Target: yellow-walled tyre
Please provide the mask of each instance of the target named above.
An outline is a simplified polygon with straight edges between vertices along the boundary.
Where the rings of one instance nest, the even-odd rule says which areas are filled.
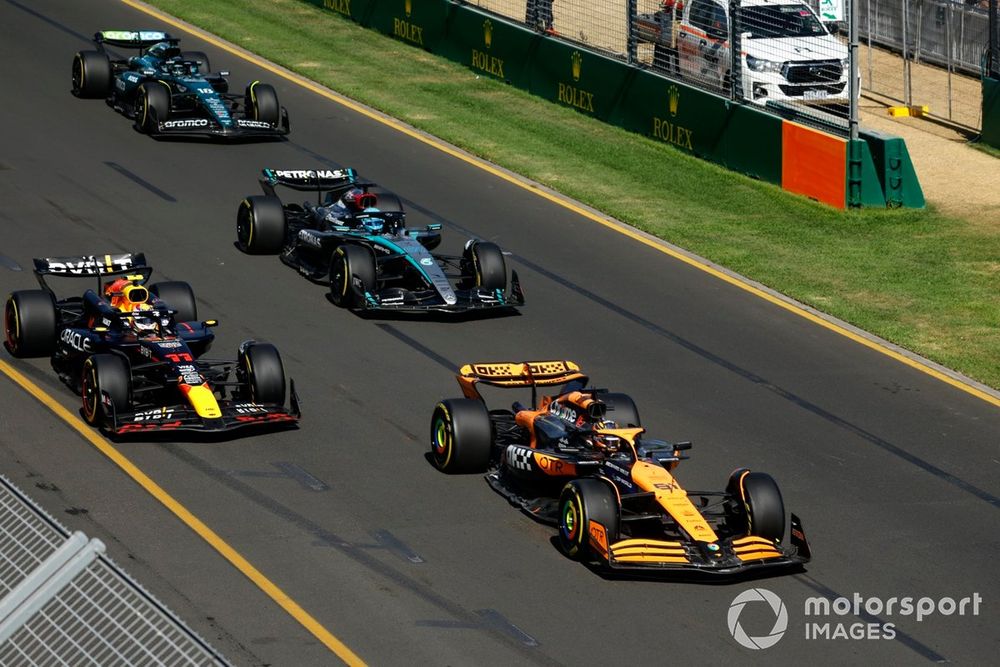
[[[559,505],[558,543],[561,551],[570,558],[583,561],[594,558],[607,560],[607,547],[618,540],[620,521],[620,509],[616,493],[607,483],[597,479],[583,478],[568,482],[560,494]],[[590,542],[590,536],[593,532],[599,544],[603,544],[603,550],[594,548]]]
[[[447,473],[470,473],[485,472],[490,464],[492,445],[492,428],[490,418],[485,406],[480,400],[464,399],[446,399],[437,405],[432,416],[430,437],[431,441],[430,450],[432,463],[440,470]]]
[[[244,253],[264,255],[279,253],[285,244],[287,225],[283,207],[279,198],[271,196],[250,196],[241,202],[237,215],[237,245]]]

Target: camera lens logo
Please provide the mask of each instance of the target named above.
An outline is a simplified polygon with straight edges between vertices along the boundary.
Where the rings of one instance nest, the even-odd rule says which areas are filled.
[[[740,593],[733,601],[730,606],[727,618],[729,631],[737,643],[748,649],[757,650],[770,648],[780,640],[787,629],[788,621],[787,609],[779,596],[769,590],[761,588],[753,588]],[[740,618],[747,604],[757,602],[762,602],[766,604],[775,617],[773,626],[767,635],[754,637],[748,635],[740,623]],[[760,608],[762,605],[750,605],[754,608]]]

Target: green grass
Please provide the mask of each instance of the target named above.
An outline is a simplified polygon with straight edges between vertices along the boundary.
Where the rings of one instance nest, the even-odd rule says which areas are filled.
[[[470,70],[378,34],[300,0],[276,0],[251,4],[241,0],[149,0],[152,4],[348,96],[742,274],[992,386],[1000,387],[1000,226],[945,217],[933,210],[872,210],[840,212],[688,156],[666,145],[614,128],[476,74]]]

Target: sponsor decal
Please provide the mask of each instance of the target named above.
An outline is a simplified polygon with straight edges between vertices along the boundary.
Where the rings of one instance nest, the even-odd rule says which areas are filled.
[[[241,414],[256,414],[267,413],[267,408],[264,407],[255,403],[240,403],[233,406],[236,413]]]
[[[126,256],[112,257],[106,256],[100,259],[90,256],[80,257],[78,261],[67,260],[63,261],[46,259],[46,269],[52,274],[67,273],[72,275],[95,274],[101,274],[130,268],[132,264],[132,256]]]
[[[663,141],[693,152],[692,136],[693,131],[674,122],[654,116],[652,132],[653,136]],[[668,111],[671,118],[676,117],[679,108],[680,92],[676,85],[671,85],[668,89]]]
[[[91,341],[84,335],[72,329],[64,329],[60,336],[60,340],[67,345],[81,352],[92,352]]]
[[[533,453],[532,449],[511,445],[506,448],[505,456],[506,462],[508,466],[514,469],[527,471],[531,470],[531,466],[530,461]]]
[[[272,124],[262,121],[247,119],[237,119],[236,124],[241,127],[246,127],[262,129],[272,129]]]
[[[559,82],[557,98],[560,102],[583,111],[594,113],[593,98],[593,93],[573,84]],[[583,57],[579,51],[574,51],[571,57],[571,73],[574,84],[579,82],[582,75],[582,69]]]
[[[311,233],[311,230],[303,229],[299,231],[298,236],[299,240],[306,244],[319,248],[321,245],[321,239]]]
[[[155,343],[160,349],[172,348],[177,348],[182,347],[182,343],[178,341],[163,341]]]
[[[504,78],[503,66],[504,60],[491,55],[477,49],[472,49],[472,66],[476,69],[495,77],[502,79]],[[486,19],[483,24],[484,36],[484,44],[486,49],[490,49],[492,45],[493,33],[493,25],[491,19]]]
[[[279,178],[298,179],[314,179],[318,178],[325,179],[331,179],[346,178],[349,174],[347,170],[277,170],[273,173]]]
[[[132,422],[137,422],[156,421],[170,419],[173,414],[172,408],[158,408],[135,413],[131,419]]]
[[[193,385],[201,385],[204,381],[197,369],[194,365],[186,364],[177,366],[177,372],[179,373],[184,384]]]
[[[420,259],[420,264],[424,266],[430,266],[434,264],[434,259],[430,257],[425,257]]]
[[[548,405],[550,414],[570,422],[576,422],[578,415],[576,410],[558,401],[554,401]]]
[[[404,9],[405,19],[393,18],[393,35],[399,38],[417,45],[423,46],[423,39],[422,35],[423,27],[412,23],[410,20],[412,9],[412,0],[404,0]]]
[[[206,119],[182,119],[180,120],[167,121],[160,124],[162,128],[166,129],[183,128],[188,128],[205,127],[209,125],[209,121]]]
[[[350,4],[351,0],[324,0],[324,7],[334,11],[350,18],[351,14]]]

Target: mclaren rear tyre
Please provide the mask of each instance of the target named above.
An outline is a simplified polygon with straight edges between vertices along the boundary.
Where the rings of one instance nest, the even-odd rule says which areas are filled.
[[[158,123],[166,122],[170,118],[171,100],[171,94],[166,85],[158,82],[147,82],[140,85],[136,93],[135,122],[137,128],[142,132],[148,134],[155,133],[158,129]]]
[[[250,119],[266,122],[276,126],[280,121],[281,113],[277,95],[273,86],[255,81],[246,88],[245,101],[247,115]]]
[[[44,290],[27,290],[13,292],[6,301],[4,318],[5,332],[5,346],[12,356],[20,358],[41,357],[52,355],[56,345],[57,314],[54,301],[50,293]]]
[[[760,472],[751,472],[746,469],[738,469],[731,474],[727,488],[727,492],[736,499],[738,505],[734,519],[747,535],[759,536],[769,540],[779,541],[783,538],[785,530],[785,510],[782,497],[777,484],[770,475]]]
[[[287,225],[283,206],[279,198],[272,196],[250,196],[241,202],[237,215],[237,245],[244,253],[257,255],[278,254],[285,245]]]
[[[588,560],[595,558],[606,560],[609,546],[618,540],[620,521],[620,510],[617,496],[609,484],[594,478],[581,478],[567,483],[560,494],[558,545],[564,554],[576,560]],[[591,545],[591,535],[598,546]]]
[[[285,376],[280,356],[275,346],[265,343],[256,343],[244,348],[240,356],[240,371],[249,389],[250,398],[254,403],[283,405],[285,401],[286,387]]]
[[[490,462],[492,445],[492,426],[486,406],[480,401],[465,398],[442,400],[435,408],[431,422],[431,458],[434,465],[440,470],[449,474],[486,472]]]
[[[181,55],[182,60],[199,62],[199,75],[203,77],[207,76],[211,70],[210,61],[208,57],[204,52],[196,51],[183,51]]]
[[[155,295],[166,304],[168,308],[175,312],[174,318],[176,322],[193,322],[198,320],[196,302],[193,290],[187,282],[179,281],[168,281],[154,284],[150,286],[150,292]]]
[[[501,250],[496,244],[484,241],[474,241],[466,249],[466,259],[471,262],[476,287],[492,290],[505,290],[507,285],[507,275],[505,261]]]
[[[376,267],[374,255],[370,249],[360,245],[346,244],[337,247],[332,256],[330,267],[330,298],[336,305],[348,308],[361,308],[365,302],[365,293],[374,291],[376,281]]]
[[[622,393],[605,393],[598,396],[607,406],[606,418],[615,422],[620,428],[633,427],[641,427],[641,422],[637,408],[630,396]]]
[[[106,426],[111,425],[113,414],[131,411],[131,370],[129,364],[124,357],[114,354],[96,354],[87,358],[84,363],[81,384],[82,404],[82,415],[87,423],[96,426]],[[105,397],[109,398],[111,403],[105,402]]]
[[[113,73],[112,66],[106,54],[96,51],[89,50],[76,53],[73,60],[72,69],[72,93],[81,98],[106,98],[111,92]]]

